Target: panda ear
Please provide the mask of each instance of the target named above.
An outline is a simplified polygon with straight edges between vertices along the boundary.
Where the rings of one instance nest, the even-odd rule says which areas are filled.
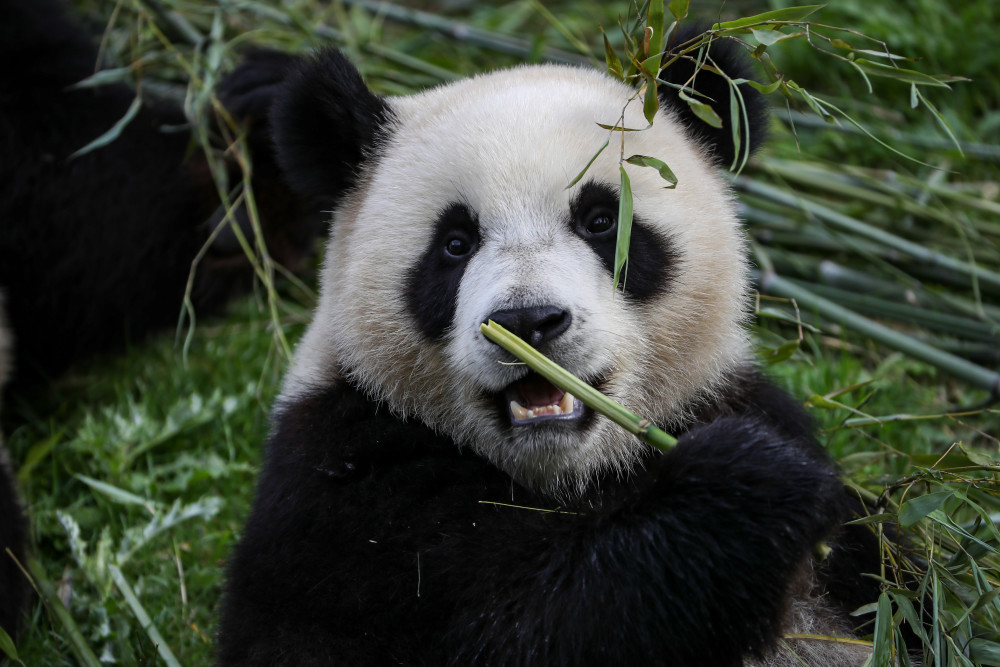
[[[674,111],[686,126],[689,134],[709,150],[714,161],[720,166],[729,167],[737,156],[737,148],[733,139],[730,105],[732,88],[724,76],[702,69],[695,74],[695,62],[698,52],[692,52],[689,57],[680,58],[661,72],[660,79],[688,88],[686,93],[698,101],[709,105],[723,121],[722,128],[715,128],[696,116],[688,103],[679,97],[679,89],[661,84],[658,88],[661,104]],[[740,116],[740,141],[739,152],[740,162],[748,144],[751,154],[766,140],[769,117],[768,105],[763,95],[745,82],[738,86],[746,112],[746,119]],[[752,79],[751,60],[739,44],[729,39],[720,39],[712,42],[708,49],[708,58],[731,79]],[[704,32],[704,26],[681,26],[668,40],[674,50]],[[663,60],[669,59],[673,53],[669,49]],[[700,94],[691,94],[691,86]]]
[[[338,50],[330,48],[322,51],[312,58],[300,61],[290,73],[271,110],[273,132],[278,160],[291,187],[304,195],[320,199],[325,202],[334,201],[355,183],[359,164],[373,145],[391,115],[388,105],[367,88],[355,66]]]

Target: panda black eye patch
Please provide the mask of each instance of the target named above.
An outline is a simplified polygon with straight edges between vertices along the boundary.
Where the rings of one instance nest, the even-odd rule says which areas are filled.
[[[406,296],[408,308],[414,316],[421,332],[430,339],[441,339],[453,319],[457,304],[458,290],[466,265],[479,248],[479,230],[477,216],[466,204],[454,203],[444,208],[436,219],[430,241],[417,261],[408,271]]]
[[[643,299],[651,298],[668,290],[671,282],[675,277],[680,254],[667,239],[656,233],[636,215],[632,224],[625,291],[636,298]],[[571,229],[586,242],[598,256],[609,273],[613,275],[615,250],[617,242],[619,200],[617,188],[608,184],[591,181],[582,186],[578,194],[570,203]]]

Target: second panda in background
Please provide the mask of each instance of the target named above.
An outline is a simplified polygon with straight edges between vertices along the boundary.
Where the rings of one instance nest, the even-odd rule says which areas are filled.
[[[848,497],[800,407],[755,370],[745,328],[749,293],[746,245],[732,194],[715,170],[733,162],[731,128],[709,129],[666,84],[653,127],[617,136],[574,187],[566,187],[609,136],[599,123],[647,126],[629,87],[595,71],[553,66],[524,67],[477,77],[408,97],[380,98],[368,91],[352,65],[332,49],[298,65],[271,114],[279,158],[292,183],[307,195],[336,201],[317,310],[285,380],[251,517],[230,566],[219,634],[222,665],[426,664],[431,665],[860,665],[865,649],[829,641],[778,641],[788,632],[849,635],[847,612],[874,598],[858,575],[867,569],[851,554],[865,532],[843,533]],[[519,364],[481,335],[479,325],[492,318],[629,408],[679,436],[679,445],[666,456],[652,450]],[[654,170],[629,168],[636,211],[624,293],[614,293],[611,282],[619,205],[619,140],[625,152],[662,158],[680,180],[669,190]],[[725,79],[703,69],[694,84],[726,119],[730,96]],[[717,43],[710,56],[732,78],[746,77],[746,62],[737,44]],[[767,113],[757,93],[744,85],[749,124],[741,134],[754,142],[763,136]],[[694,64],[683,59],[661,75],[676,84],[690,83]],[[823,563],[813,563],[813,548],[828,539],[834,551]]]
[[[0,251],[0,403],[30,402],[27,393],[56,379],[72,365],[100,352],[119,350],[156,331],[176,327],[183,306],[194,259],[204,254],[191,283],[190,302],[200,317],[220,310],[229,297],[252,284],[254,270],[228,224],[218,229],[226,215],[208,159],[195,145],[195,134],[179,103],[146,97],[114,140],[87,152],[81,150],[124,119],[140,93],[123,82],[80,88],[100,61],[97,43],[58,0],[0,0]],[[309,253],[320,220],[284,185],[270,145],[266,116],[273,87],[281,82],[291,57],[254,53],[217,91],[231,118],[246,128],[261,231],[272,258],[291,267]],[[28,533],[13,473],[0,437],[0,628],[15,638],[24,618],[30,586],[22,569],[28,554]],[[235,207],[236,222],[253,242],[248,206]],[[234,182],[243,177],[235,161],[218,158]],[[205,121],[220,130],[226,122],[213,114]],[[226,152],[226,141],[214,135],[219,152]],[[2,414],[9,425],[21,415]]]

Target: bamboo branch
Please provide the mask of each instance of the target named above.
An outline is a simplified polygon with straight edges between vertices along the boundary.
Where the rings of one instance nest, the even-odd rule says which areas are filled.
[[[434,14],[389,3],[369,0],[343,0],[345,5],[359,7],[371,13],[391,20],[427,30],[433,30],[458,41],[467,43],[526,59],[536,51],[531,41],[504,35],[440,17]],[[544,48],[539,55],[543,61],[567,64],[590,65],[591,61],[575,54],[552,48]]]

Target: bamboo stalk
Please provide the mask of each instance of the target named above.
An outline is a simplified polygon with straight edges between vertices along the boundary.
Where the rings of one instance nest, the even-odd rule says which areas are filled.
[[[932,136],[909,134],[894,130],[886,125],[879,133],[896,142],[901,142],[920,147],[947,151],[955,149],[955,144],[950,140]],[[861,130],[851,125],[844,124],[836,125],[831,125],[822,118],[814,115],[795,111],[791,111],[786,114],[776,114],[781,121],[791,121],[797,127],[803,127],[815,129],[834,130],[849,134],[862,134]],[[972,156],[986,160],[1000,161],[1000,146],[985,143],[959,142],[962,151],[968,156]]]
[[[758,228],[764,228],[768,233],[764,239],[770,243],[795,248],[804,248],[828,251],[851,252],[852,254],[863,253],[890,261],[899,261],[900,253],[865,239],[852,238],[849,246],[842,240],[833,237],[828,230],[814,226],[808,227],[800,220],[792,220],[785,214],[770,211],[754,206],[744,206],[741,210],[742,218],[753,224],[753,232],[762,236]]]
[[[921,219],[932,221],[949,226],[955,223],[953,212],[916,199],[921,195],[929,199],[930,195],[948,196],[950,200],[958,202],[962,207],[975,208],[991,214],[1000,214],[1000,207],[994,202],[948,191],[942,187],[929,183],[922,190],[907,184],[893,183],[870,176],[852,175],[839,172],[816,165],[788,160],[765,159],[758,162],[762,170],[783,180],[830,193],[847,202],[865,202],[893,211],[900,211]],[[980,229],[970,222],[970,226],[978,232],[986,232],[986,228]]]
[[[844,290],[850,290],[893,299],[898,302],[905,302],[915,299],[922,307],[931,304],[970,317],[977,321],[1000,321],[1000,308],[993,306],[964,299],[950,292],[934,292],[924,289],[920,282],[911,277],[910,284],[897,284],[881,279],[859,270],[843,266],[829,260],[821,260],[815,275],[821,283]]]
[[[367,42],[358,47],[363,51],[387,61],[430,76],[441,81],[453,81],[463,77],[460,74],[413,56],[385,46],[375,42]],[[255,5],[253,9],[254,13],[288,27],[294,27],[295,23],[290,19],[288,15],[276,9],[261,5]],[[344,44],[347,40],[343,32],[324,24],[320,24],[311,28],[311,33],[324,40],[340,44]]]
[[[582,381],[560,366],[547,358],[521,339],[500,325],[491,320],[486,324],[481,324],[480,330],[490,340],[500,346],[561,389],[571,394],[593,410],[607,417],[638,437],[644,442],[666,453],[678,443],[676,439],[655,426],[649,420],[642,418]]]
[[[476,45],[525,59],[535,52],[535,48],[529,40],[512,37],[485,30],[438,16],[434,14],[389,3],[369,0],[343,0],[343,5],[359,7],[371,13],[400,23],[438,32],[458,41]],[[584,57],[554,48],[544,48],[540,55],[542,60],[557,63],[581,65],[590,65],[591,61]]]
[[[954,315],[913,307],[908,305],[829,286],[816,284],[790,279],[794,283],[820,296],[841,304],[870,314],[912,323],[926,328],[951,334],[961,338],[986,342],[993,342],[1000,348],[1000,327],[987,323],[975,321]]]
[[[878,170],[854,165],[846,165],[833,169],[822,163],[769,157],[763,160],[763,168],[767,170],[777,167],[781,174],[790,174],[793,178],[802,172],[812,175],[812,182],[819,187],[826,187],[827,183],[835,185],[840,183],[861,188],[891,199],[887,206],[896,206],[901,196],[906,198],[902,204],[910,206],[923,206],[932,195],[951,200],[963,207],[1000,215],[1000,203],[975,194],[970,194],[951,184],[939,182],[933,176],[937,174],[947,174],[944,170],[932,172],[932,178],[919,180],[902,173],[893,172],[891,179],[881,176]],[[995,224],[983,229],[997,229]],[[949,224],[952,219],[948,218],[942,221]],[[923,211],[912,211],[922,216]]]
[[[938,349],[904,334],[890,329],[819,296],[772,272],[765,272],[760,279],[761,289],[770,294],[795,299],[803,309],[812,310],[824,317],[869,337],[885,345],[942,369],[952,375],[982,389],[989,391],[994,398],[1000,398],[1000,374],[981,367],[966,360]]]
[[[942,267],[968,277],[996,290],[1000,290],[1000,274],[951,257],[877,228],[803,197],[786,192],[767,184],[740,176],[732,178],[735,186],[743,191],[752,193],[805,212],[842,230],[848,231],[885,246],[917,260],[936,267]]]

